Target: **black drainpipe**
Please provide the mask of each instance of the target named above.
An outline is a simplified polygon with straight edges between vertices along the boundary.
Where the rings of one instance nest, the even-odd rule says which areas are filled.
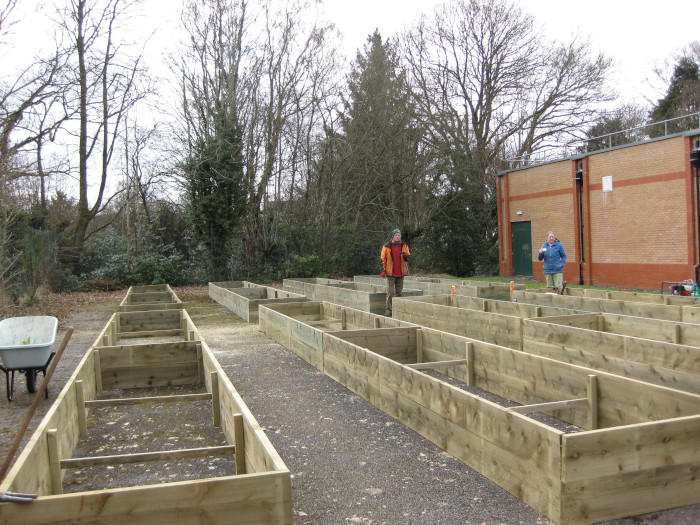
[[[579,214],[580,230],[580,250],[579,273],[579,285],[583,285],[584,283],[582,266],[585,261],[584,249],[585,247],[584,235],[583,194],[583,169],[582,162],[579,162],[575,174],[575,178],[578,189]],[[698,269],[696,266],[696,275]],[[700,189],[698,195],[700,196]]]

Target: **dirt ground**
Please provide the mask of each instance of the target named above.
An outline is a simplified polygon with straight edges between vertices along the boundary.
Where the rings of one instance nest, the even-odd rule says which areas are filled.
[[[306,363],[259,331],[256,325],[247,324],[208,298],[206,287],[194,289],[175,289],[208,344],[292,473],[292,491],[295,525],[509,524],[545,525],[553,523],[489,480]],[[50,399],[42,401],[22,444],[22,448],[79,362],[115,309],[122,294],[74,312],[62,325],[57,338],[60,342],[66,326],[73,326],[75,331],[50,383]],[[21,377],[15,380],[15,399],[9,404],[3,393],[0,403],[0,450],[7,451],[32,401]],[[700,504],[611,521],[610,525],[651,524],[694,524],[700,522]],[[183,479],[190,467],[184,466],[179,472],[170,470],[136,479],[142,472],[123,474],[137,483]],[[153,426],[149,418],[131,414],[117,418],[121,425],[128,425],[131,435],[138,435]],[[101,486],[84,471],[69,480],[69,487],[80,490]]]

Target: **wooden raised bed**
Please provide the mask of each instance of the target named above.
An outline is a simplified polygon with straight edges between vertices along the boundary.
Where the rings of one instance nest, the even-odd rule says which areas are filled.
[[[316,331],[321,341],[321,354],[315,362],[325,373],[452,454],[557,523],[590,523],[700,502],[700,482],[695,473],[700,456],[700,396],[636,381],[427,328],[403,327],[325,332],[307,324],[309,313],[285,320],[286,330],[278,326],[279,307],[261,307],[261,329],[269,330],[272,337],[284,330],[292,337],[301,330]],[[545,411],[581,428],[581,432],[567,433],[526,415]],[[463,389],[419,371],[428,367],[466,383]],[[505,405],[517,403],[523,406],[506,406],[486,399],[474,389],[483,389],[502,398]]]
[[[318,278],[289,278],[283,280],[283,290],[305,296],[310,299],[314,300],[312,296],[314,286],[318,284],[341,284],[350,282],[336,279]]]
[[[262,304],[307,301],[305,296],[290,292],[243,281],[209,283],[209,295],[213,300],[227,308],[247,322],[252,323],[258,323],[258,306]]]
[[[186,322],[181,309],[162,309],[156,310],[117,312],[110,318],[100,335],[100,339],[96,344],[103,346],[116,345],[120,340],[148,337],[175,337],[184,338],[188,336],[186,329]]]
[[[404,286],[410,288],[422,290],[425,295],[432,295],[451,294],[453,285],[455,294],[460,295],[505,300],[510,300],[510,288],[508,283],[499,283],[479,282],[450,279],[444,279],[406,276]],[[386,286],[386,278],[371,276],[354,276],[354,282]],[[525,285],[514,285],[515,289],[525,289]]]
[[[123,335],[135,335],[136,331],[121,332],[125,315],[138,317],[138,313],[115,313],[80,363],[1,485],[0,491],[39,494],[32,504],[0,503],[0,524],[29,523],[146,523],[153,524],[232,523],[256,523],[289,524],[293,523],[290,473],[199,333],[185,310],[169,312],[178,316],[166,330],[181,331],[181,341],[133,345],[115,345]],[[157,385],[176,385],[203,383],[207,393],[193,395],[198,399],[204,396],[211,400],[212,424],[219,426],[230,446],[155,453],[158,458],[200,457],[230,452],[236,468],[236,475],[178,482],[62,494],[62,480],[66,469],[89,463],[112,464],[144,460],[142,455],[132,454],[85,459],[71,459],[80,436],[84,434],[91,406],[150,401],[145,399],[98,401],[94,396],[104,388],[143,387]],[[130,327],[139,325],[145,328],[141,336],[152,336],[152,312],[140,312],[145,317],[141,322],[131,319]],[[187,402],[192,399],[171,399],[167,397],[153,398],[153,402]],[[161,318],[157,326],[166,326]]]
[[[169,309],[182,309],[182,303],[168,284],[162,285],[136,286],[131,286],[128,290],[126,295],[119,305],[119,311],[125,312],[132,311],[139,311]]]
[[[450,295],[397,299],[394,305],[394,318],[413,323],[558,360],[694,393],[700,393],[700,325],[610,314],[581,313],[573,310],[537,305]]]
[[[385,317],[327,302],[298,302],[282,304],[266,304],[260,311],[260,330],[320,370],[323,370],[321,336],[324,331],[351,330],[370,328],[387,328],[413,325],[391,318]]]
[[[567,287],[564,292],[564,295],[593,298],[608,299],[636,302],[643,302],[647,303],[686,306],[700,306],[700,297],[685,296],[666,294],[624,291],[616,290],[603,290],[583,288],[571,288]]]
[[[552,294],[537,292],[515,290],[511,296],[519,302],[544,306],[552,306],[577,310],[583,312],[598,312],[670,321],[700,323],[700,307],[691,305],[655,304],[647,302],[636,302],[634,296],[632,301],[623,300]]]
[[[700,394],[700,325],[610,314],[596,314],[590,313],[561,317],[553,317],[542,320],[524,319],[522,329],[522,349],[530,353],[618,374],[648,382]]]
[[[393,301],[393,317],[403,321],[516,349],[520,349],[522,345],[521,326],[523,317],[559,316],[576,312],[562,308],[548,307],[458,295],[437,295],[421,297],[398,298]]]
[[[344,282],[332,284],[317,284],[304,282],[303,287],[306,297],[313,301],[322,302],[329,302],[371,313],[383,314],[386,310],[386,285],[376,285],[364,283]],[[405,287],[402,292],[403,297],[418,296],[424,295],[422,291]],[[292,279],[284,279],[283,284],[285,291],[300,288]]]

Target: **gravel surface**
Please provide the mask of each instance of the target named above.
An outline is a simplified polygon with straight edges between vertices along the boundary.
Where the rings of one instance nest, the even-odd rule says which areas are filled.
[[[359,524],[364,525],[549,524],[553,522],[402,424],[323,374],[260,332],[257,325],[247,324],[209,299],[204,288],[199,296],[186,302],[186,307],[198,328],[291,472],[295,525],[326,525]],[[39,413],[31,423],[35,428],[87,349],[92,343],[119,302],[109,302],[75,315],[68,323],[76,328],[73,338],[52,380],[50,400],[41,402]],[[23,385],[16,382],[15,400],[9,404],[4,396],[0,402],[0,448],[6,451],[32,400]],[[613,525],[646,524],[694,524],[700,522],[700,505],[696,505],[607,522]],[[153,424],[147,418],[132,415],[108,416],[127,429],[125,436],[137,436],[152,430]],[[188,464],[162,471],[161,480],[187,479],[194,467]],[[95,482],[82,472],[74,475],[69,486],[84,491]],[[118,474],[138,483],[139,472]],[[219,444],[215,433],[206,437],[208,446]],[[178,434],[181,439],[200,439],[196,435],[188,437]],[[108,479],[119,473],[109,473]]]

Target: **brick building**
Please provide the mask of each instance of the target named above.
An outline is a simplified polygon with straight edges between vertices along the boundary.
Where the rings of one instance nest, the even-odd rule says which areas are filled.
[[[699,263],[696,170],[690,160],[691,150],[700,149],[700,128],[686,133],[608,149],[502,172],[497,177],[500,276],[532,276],[544,280],[541,262],[537,261],[537,252],[552,229],[567,251],[567,262],[564,269],[564,280],[571,284],[586,284],[659,290],[662,281],[679,281],[695,278],[695,265]]]

